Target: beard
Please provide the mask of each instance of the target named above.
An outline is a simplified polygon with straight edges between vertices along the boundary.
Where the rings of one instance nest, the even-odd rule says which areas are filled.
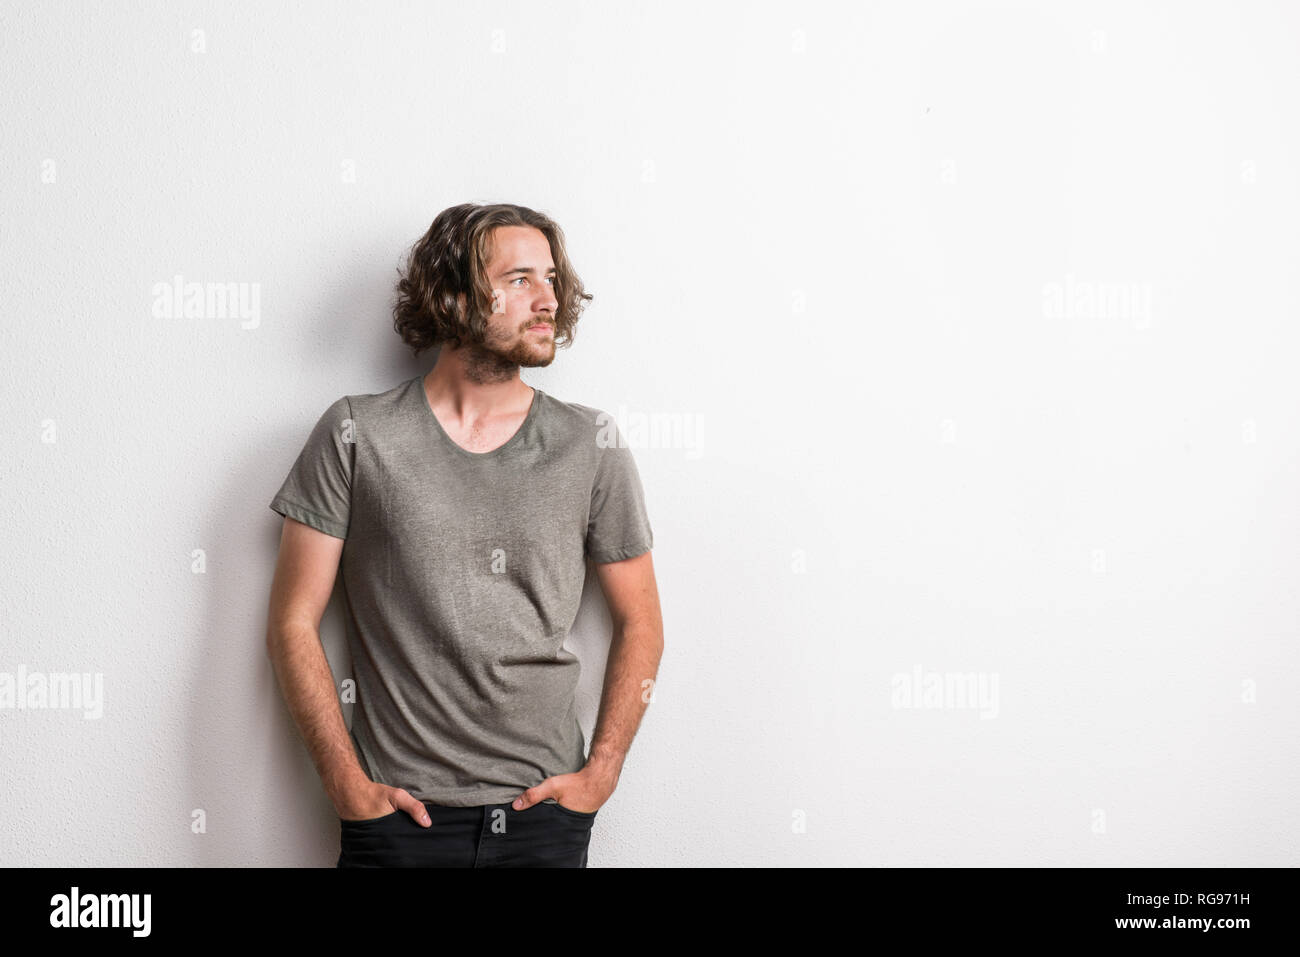
[[[546,367],[554,360],[556,347],[553,336],[538,340],[530,340],[526,331],[515,338],[507,339],[495,337],[491,329],[485,342],[472,344],[467,349],[465,367],[467,376],[473,381],[482,383],[508,380],[514,377],[520,367]]]

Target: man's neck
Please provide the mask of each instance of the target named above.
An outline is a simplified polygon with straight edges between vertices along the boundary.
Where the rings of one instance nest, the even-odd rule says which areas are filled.
[[[462,422],[477,422],[526,412],[531,404],[534,390],[521,381],[519,365],[506,363],[489,353],[473,356],[468,348],[450,350],[444,345],[432,370],[424,376],[423,382],[431,407]]]

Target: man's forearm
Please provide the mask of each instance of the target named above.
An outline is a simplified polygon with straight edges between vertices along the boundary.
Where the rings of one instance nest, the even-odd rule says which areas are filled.
[[[600,768],[617,778],[648,703],[663,651],[662,629],[654,625],[628,625],[615,630],[607,663],[600,707],[586,768]]]
[[[352,787],[369,781],[360,765],[344,720],[329,666],[317,629],[306,626],[276,628],[273,624],[268,633],[268,653],[290,711],[320,776],[327,795],[335,802]]]

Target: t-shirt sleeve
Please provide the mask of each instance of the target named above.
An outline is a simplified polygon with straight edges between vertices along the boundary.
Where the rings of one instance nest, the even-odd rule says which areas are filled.
[[[611,563],[635,557],[652,549],[653,537],[646,510],[643,490],[638,471],[630,448],[624,446],[615,426],[610,423],[610,429],[615,441],[599,449],[599,456],[593,484],[585,547],[588,556],[596,563]]]
[[[351,482],[355,457],[354,425],[348,398],[343,396],[330,405],[318,420],[285,480],[270,503],[270,508],[279,514],[296,520],[334,537],[346,539],[349,525]]]

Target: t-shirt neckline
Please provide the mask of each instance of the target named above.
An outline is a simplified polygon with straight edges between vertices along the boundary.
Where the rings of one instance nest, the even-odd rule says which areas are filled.
[[[436,433],[447,446],[467,459],[476,460],[483,460],[495,457],[520,443],[535,421],[541,402],[543,390],[533,385],[534,393],[527,415],[513,435],[503,444],[493,449],[483,452],[473,452],[461,446],[447,433],[431,407],[424,385],[424,379],[427,373],[421,373],[412,380],[413,386],[419,395],[419,403]]]

